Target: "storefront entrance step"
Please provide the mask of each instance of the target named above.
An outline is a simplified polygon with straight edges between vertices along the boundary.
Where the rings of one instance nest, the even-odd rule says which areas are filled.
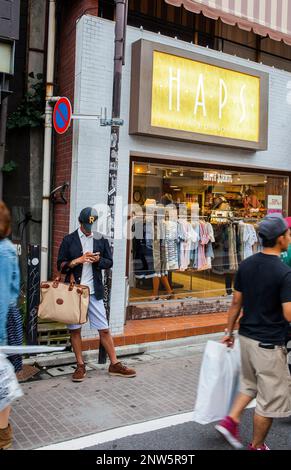
[[[140,344],[164,341],[180,338],[193,337],[197,335],[204,335],[214,333],[223,332],[227,324],[227,313],[220,313],[218,314],[192,315],[177,317],[160,318],[143,320],[130,320],[126,323],[123,334],[119,335],[113,337],[114,341],[116,347],[121,346],[125,346],[135,344]],[[83,351],[99,349],[99,339],[95,338],[84,338],[82,344]]]

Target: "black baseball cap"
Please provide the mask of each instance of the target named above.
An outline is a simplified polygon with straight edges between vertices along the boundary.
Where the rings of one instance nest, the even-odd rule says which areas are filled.
[[[273,214],[269,214],[260,222],[258,232],[260,236],[267,240],[274,240],[285,233],[289,227],[288,222],[284,219],[282,215],[278,213]]]
[[[94,208],[90,207],[86,207],[88,208],[84,208],[80,213],[79,218],[79,222],[82,224],[86,231],[88,231],[88,232],[92,230],[92,226],[97,219],[98,219],[98,215],[97,211]]]

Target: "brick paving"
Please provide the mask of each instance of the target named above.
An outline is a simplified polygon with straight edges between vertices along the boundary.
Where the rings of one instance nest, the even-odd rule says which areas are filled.
[[[24,396],[14,403],[11,422],[14,429],[15,437],[13,449],[31,449],[122,426],[189,411],[193,409],[201,359],[201,346],[185,347],[129,358],[126,363],[137,368],[138,374],[136,378],[127,379],[109,376],[105,367],[90,362],[93,370],[88,372],[86,380],[82,383],[72,383],[69,375],[51,378],[47,374],[46,379],[22,384]]]

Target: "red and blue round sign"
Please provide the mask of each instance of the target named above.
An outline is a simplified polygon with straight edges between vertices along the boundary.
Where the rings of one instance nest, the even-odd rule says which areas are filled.
[[[57,102],[54,108],[53,117],[53,123],[55,131],[59,134],[62,134],[66,132],[70,125],[72,116],[72,109],[71,104],[68,98],[64,97],[61,97]]]

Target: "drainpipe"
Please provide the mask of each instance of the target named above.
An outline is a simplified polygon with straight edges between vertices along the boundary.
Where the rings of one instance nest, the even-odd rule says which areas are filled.
[[[50,203],[51,177],[52,143],[52,118],[53,110],[52,103],[57,99],[53,99],[55,52],[56,28],[56,0],[49,0],[48,40],[47,57],[46,93],[45,121],[44,144],[43,186],[42,205],[42,222],[41,245],[41,280],[46,282],[48,274],[48,260],[49,238]]]
[[[8,98],[5,98],[2,102],[2,104],[0,103],[0,200],[3,199],[3,174],[1,170],[5,162],[5,154],[6,132],[7,117],[8,103]],[[0,97],[0,101],[1,101],[1,95]]]

